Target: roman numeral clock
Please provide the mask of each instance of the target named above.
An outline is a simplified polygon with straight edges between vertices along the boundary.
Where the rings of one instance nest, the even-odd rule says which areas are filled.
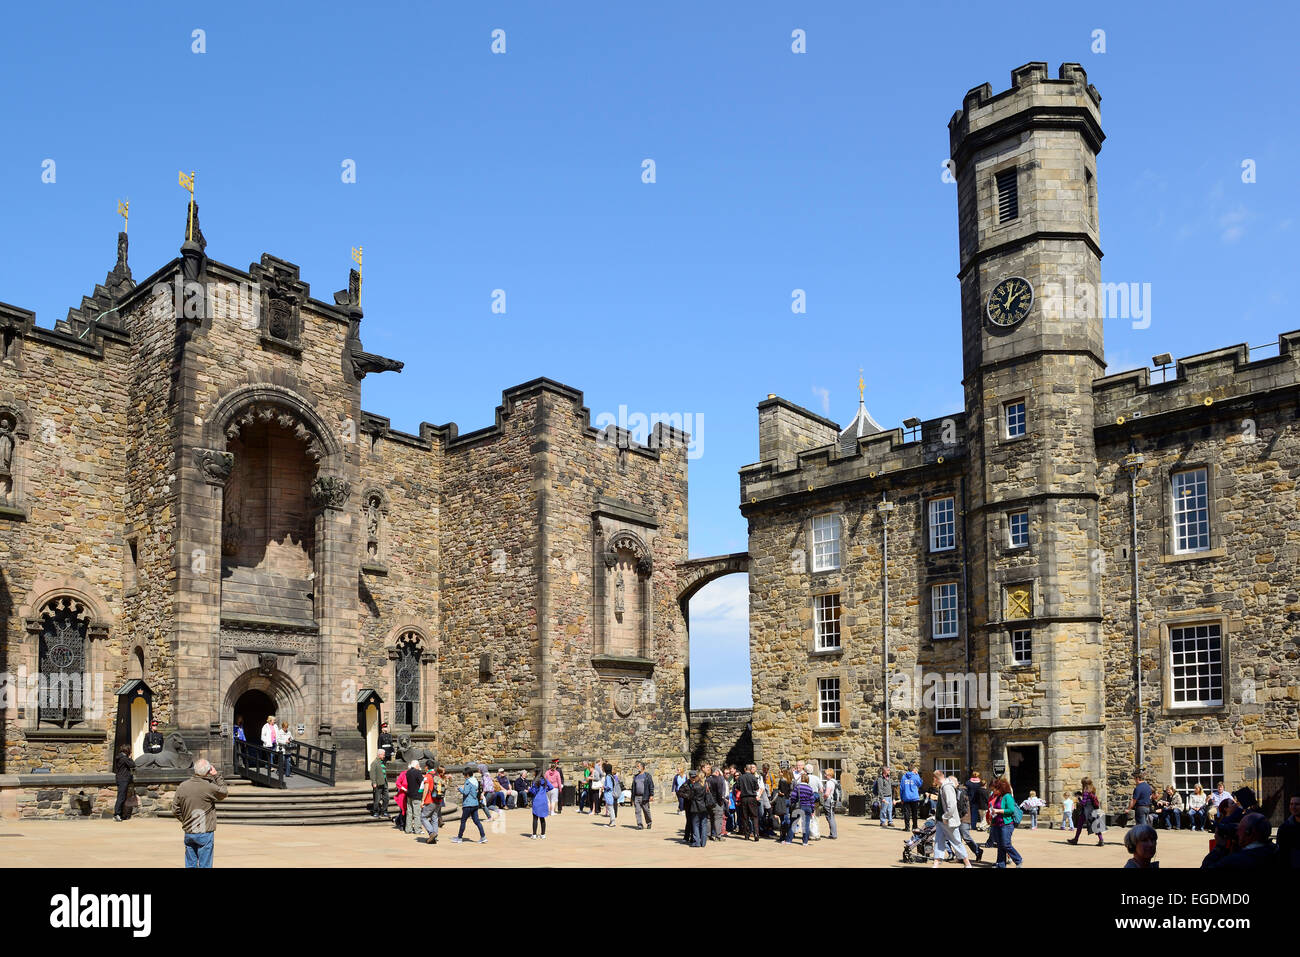
[[[990,294],[987,303],[987,313],[990,323],[997,327],[1004,328],[1013,327],[1025,319],[1033,305],[1034,291],[1032,284],[1024,277],[1008,277],[999,281]]]

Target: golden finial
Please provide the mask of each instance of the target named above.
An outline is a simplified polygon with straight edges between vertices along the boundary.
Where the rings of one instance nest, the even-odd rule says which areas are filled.
[[[863,375],[863,368],[860,366],[859,373],[859,382],[860,402],[864,402],[865,385]]]
[[[119,201],[117,207],[118,215],[122,216],[124,220],[124,226],[123,231],[126,232],[128,228],[129,220],[129,200],[127,201]]]

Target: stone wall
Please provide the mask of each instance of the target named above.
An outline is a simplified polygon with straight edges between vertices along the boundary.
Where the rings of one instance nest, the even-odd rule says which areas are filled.
[[[741,767],[755,760],[752,726],[753,709],[692,709],[689,714],[690,733],[689,768],[699,768],[706,762],[716,766],[731,764]]]
[[[91,624],[85,669],[90,681],[83,690],[86,716],[77,733],[67,734],[49,722],[38,723],[36,695],[23,687],[8,689],[0,734],[0,772],[46,767],[90,772],[107,770],[113,735],[116,682],[126,664],[131,629],[124,623],[123,577],[127,549],[123,533],[128,442],[129,393],[127,367],[133,350],[118,337],[77,336],[39,329],[23,343],[18,360],[0,361],[0,406],[15,410],[20,416],[19,438],[13,456],[14,489],[0,517],[0,672],[34,680],[38,670],[39,630],[29,633],[26,622],[37,619],[48,598],[73,595],[85,609]]]
[[[9,775],[0,777],[0,820],[86,820],[112,819],[117,797],[117,789],[111,775],[100,774],[83,776],[80,780],[70,781],[76,775],[52,774],[47,784],[33,782],[31,775]],[[167,817],[172,815],[174,794],[185,775],[159,775],[157,780],[136,780],[135,791],[138,804],[129,814],[134,817]]]

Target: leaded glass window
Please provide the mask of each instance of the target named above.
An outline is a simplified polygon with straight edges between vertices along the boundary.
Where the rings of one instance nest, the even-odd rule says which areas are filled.
[[[415,728],[419,722],[421,694],[421,653],[419,636],[414,632],[407,632],[399,639],[397,651],[395,682],[396,717],[397,723]]]
[[[64,597],[50,602],[42,612],[42,628],[39,640],[39,721],[71,726],[85,720],[84,695],[90,690],[83,688],[86,666],[88,615],[86,609],[74,599]]]

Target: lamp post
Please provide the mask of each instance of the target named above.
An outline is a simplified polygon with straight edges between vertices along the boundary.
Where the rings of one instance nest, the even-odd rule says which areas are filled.
[[[1132,597],[1131,603],[1136,700],[1135,729],[1136,767],[1141,770],[1145,765],[1141,651],[1140,636],[1139,574],[1138,557],[1138,515],[1136,501],[1138,475],[1144,464],[1144,457],[1135,451],[1135,446],[1131,444],[1131,450],[1122,463],[1122,468],[1130,474],[1130,503],[1131,535],[1130,554]]]
[[[888,577],[887,573],[888,553],[888,520],[895,506],[887,498],[887,492],[882,492],[882,501],[876,506],[881,518],[882,536],[882,608],[881,631],[882,635],[883,715],[883,750],[884,766],[889,767],[891,763],[890,754],[890,710],[888,616]]]

